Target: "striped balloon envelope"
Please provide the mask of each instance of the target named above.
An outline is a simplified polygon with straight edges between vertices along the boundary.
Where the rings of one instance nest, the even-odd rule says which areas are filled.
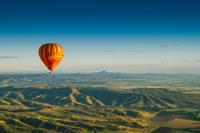
[[[61,61],[64,56],[64,49],[60,44],[56,43],[45,43],[47,44],[43,44],[39,49],[39,54],[40,58],[47,68],[49,69],[51,75],[52,72],[53,74],[53,72],[58,65]]]

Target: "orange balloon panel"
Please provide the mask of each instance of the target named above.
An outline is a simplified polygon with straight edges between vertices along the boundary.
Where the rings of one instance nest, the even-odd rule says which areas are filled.
[[[49,43],[42,45],[39,49],[39,55],[42,61],[51,72],[55,71],[54,70],[60,62],[64,56],[64,49],[60,44],[54,43]]]

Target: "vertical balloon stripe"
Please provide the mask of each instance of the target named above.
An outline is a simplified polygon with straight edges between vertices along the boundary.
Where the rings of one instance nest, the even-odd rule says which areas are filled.
[[[52,43],[51,46],[51,52],[53,55],[54,49],[53,51],[54,47]]]
[[[51,48],[52,55],[54,52],[53,48],[54,50],[54,46],[55,45],[51,44],[52,47]]]
[[[53,50],[55,54],[57,51],[56,44],[52,45],[54,46],[54,49]]]
[[[52,44],[52,52],[55,53],[56,52],[55,49],[55,44]]]
[[[55,54],[56,52],[57,54],[56,44],[54,44],[54,50],[53,48]]]
[[[60,53],[59,50],[59,46],[58,45],[54,45],[56,46],[56,53]]]
[[[48,45],[44,45],[44,47],[42,49],[42,54],[43,60],[45,65],[49,68],[48,60],[47,59],[46,55],[46,51],[48,47]]]
[[[48,53],[51,53],[51,45],[48,45]]]
[[[57,48],[58,52],[62,52],[60,46],[58,44]]]
[[[45,52],[44,56],[44,60],[46,63],[48,67],[48,55],[47,57],[48,53],[48,46],[47,44],[44,48],[44,54]]]

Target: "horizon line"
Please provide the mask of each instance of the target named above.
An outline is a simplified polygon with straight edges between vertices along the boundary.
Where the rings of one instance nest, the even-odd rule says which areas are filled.
[[[134,74],[132,75],[137,74],[142,74],[140,75],[147,74],[163,75],[176,75],[181,74],[196,75],[200,75],[200,73],[196,73],[182,72],[123,72],[117,71],[119,72],[107,71],[94,71],[92,72],[56,72],[52,74],[55,75],[63,75],[67,74],[65,75],[70,74],[98,74],[102,73],[107,74]],[[37,72],[31,71],[29,72],[0,72],[0,75],[13,75],[11,74],[20,75],[35,75],[39,74],[44,75],[42,74],[46,75],[50,75],[49,74],[48,72]]]

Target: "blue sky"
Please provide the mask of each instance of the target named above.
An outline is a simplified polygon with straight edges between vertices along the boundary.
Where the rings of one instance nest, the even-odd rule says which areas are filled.
[[[163,72],[171,73],[180,72],[195,73],[200,72],[200,7],[199,9],[200,1],[196,0],[114,0],[72,0],[74,1],[54,0],[2,0],[0,4],[0,72],[43,72],[47,71],[39,59],[37,53],[37,51],[40,45],[47,42],[57,42],[62,44],[65,48],[65,57],[63,61],[57,69],[57,72],[89,72],[105,70],[112,71],[143,73],[144,72]]]

